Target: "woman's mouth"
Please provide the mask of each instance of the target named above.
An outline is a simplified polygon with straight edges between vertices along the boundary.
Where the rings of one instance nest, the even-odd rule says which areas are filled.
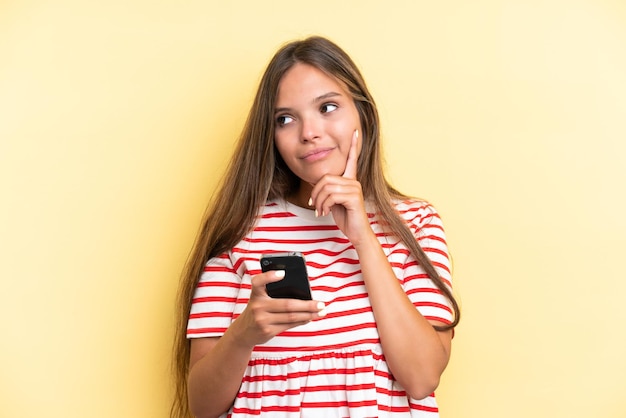
[[[320,160],[324,158],[334,150],[334,146],[329,148],[320,148],[312,150],[311,150],[299,158],[308,162],[314,162]]]

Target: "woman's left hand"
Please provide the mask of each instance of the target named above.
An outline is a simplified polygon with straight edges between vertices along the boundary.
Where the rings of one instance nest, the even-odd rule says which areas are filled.
[[[358,155],[358,130],[353,135],[347,161],[346,167],[342,176],[326,174],[315,186],[312,191],[311,202],[319,216],[324,216],[331,213],[337,225],[354,245],[372,233],[366,211],[360,182],[356,179]]]

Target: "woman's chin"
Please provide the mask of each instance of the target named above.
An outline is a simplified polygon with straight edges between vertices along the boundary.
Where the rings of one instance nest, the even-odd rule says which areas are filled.
[[[340,176],[344,173],[342,172],[334,172],[338,170],[324,170],[323,172],[319,172],[312,175],[301,178],[301,180],[313,186],[314,186],[326,175],[331,175]]]

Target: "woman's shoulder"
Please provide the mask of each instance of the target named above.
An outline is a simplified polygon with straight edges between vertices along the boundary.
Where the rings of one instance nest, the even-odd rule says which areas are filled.
[[[430,212],[436,212],[436,210],[432,203],[426,200],[425,199],[407,196],[392,199],[392,204],[398,212],[404,212],[408,211],[417,212],[421,211]]]
[[[435,207],[428,201],[424,199],[412,197],[402,197],[400,198],[395,198],[392,203],[395,209],[401,217],[410,223],[422,226],[430,223],[434,220],[439,220],[439,215]]]

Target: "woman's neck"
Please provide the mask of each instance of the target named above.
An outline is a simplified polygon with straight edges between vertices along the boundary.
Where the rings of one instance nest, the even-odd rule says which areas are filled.
[[[311,194],[313,187],[311,184],[305,182],[301,182],[299,187],[297,191],[290,195],[285,198],[290,203],[303,208],[310,209],[312,208],[308,203],[311,197]]]

